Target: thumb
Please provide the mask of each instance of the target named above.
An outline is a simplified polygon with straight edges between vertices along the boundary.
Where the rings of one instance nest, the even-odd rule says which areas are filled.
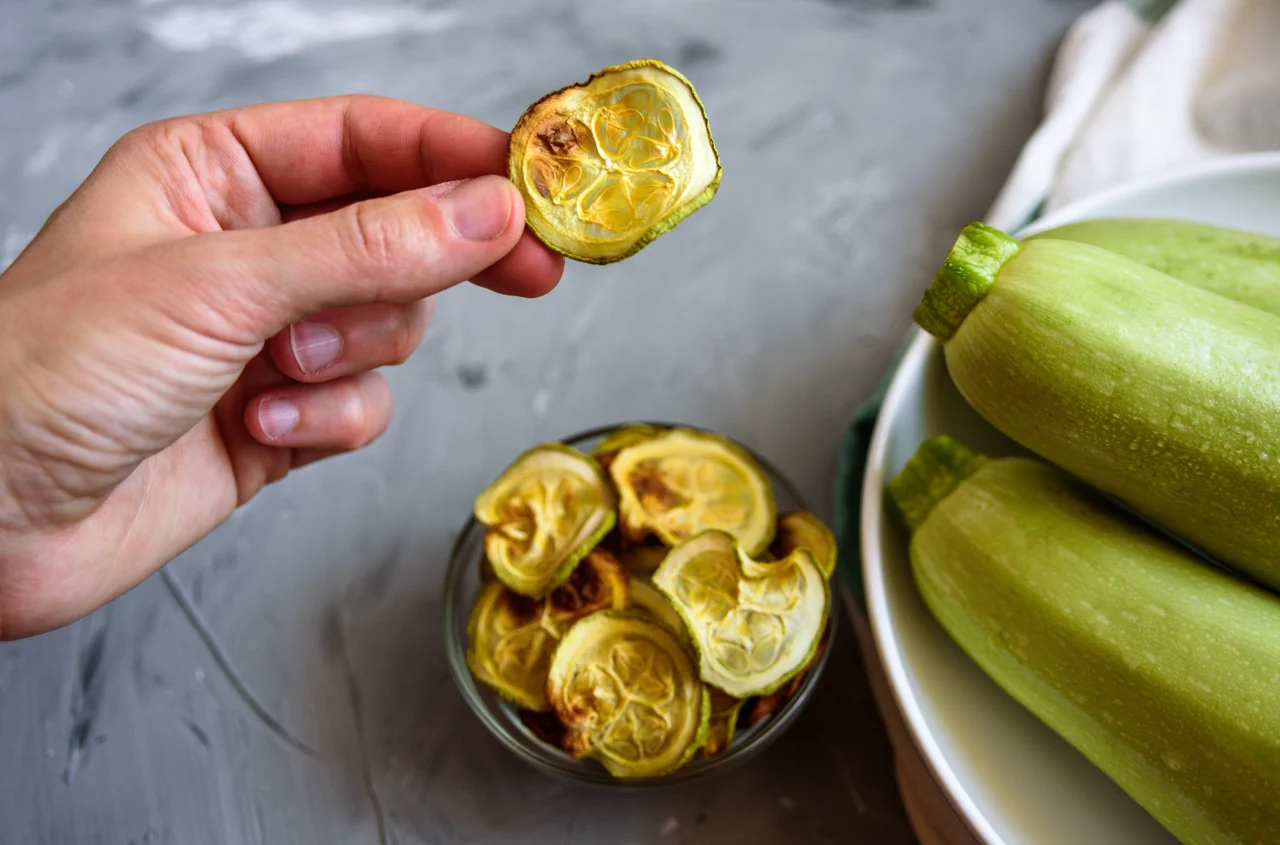
[[[404,303],[420,300],[470,278],[508,254],[519,240],[524,228],[524,206],[516,187],[503,177],[489,176],[352,203],[335,211],[268,228],[228,231],[181,241],[201,254],[187,257],[198,268],[199,286],[217,285],[217,307],[222,317],[264,339],[288,324],[328,308],[381,302]]]

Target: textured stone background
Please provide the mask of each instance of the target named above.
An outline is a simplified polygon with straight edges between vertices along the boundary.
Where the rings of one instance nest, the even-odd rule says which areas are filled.
[[[0,0],[0,268],[5,267],[117,136],[148,119],[251,102],[363,90],[465,112],[507,128],[537,96],[614,62],[656,55],[689,74],[706,103],[725,164],[724,184],[715,202],[637,257],[611,268],[570,266],[559,289],[541,301],[518,301],[463,287],[439,297],[439,317],[418,355],[390,374],[398,410],[392,429],[370,450],[307,470],[274,487],[166,571],[79,625],[0,649],[0,843],[762,843],[910,842],[911,837],[892,783],[887,749],[847,628],[813,704],[782,743],[733,775],[658,795],[619,796],[555,783],[512,759],[467,711],[448,675],[440,639],[440,586],[448,547],[476,492],[517,452],[535,441],[623,418],[665,418],[713,427],[750,443],[787,471],[824,514],[841,427],[872,388],[902,335],[919,292],[960,226],[983,213],[1035,121],[1052,50],[1084,0],[467,0],[227,0]]]

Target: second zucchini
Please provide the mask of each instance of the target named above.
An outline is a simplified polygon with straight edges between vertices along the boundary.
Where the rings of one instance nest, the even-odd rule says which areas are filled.
[[[1033,235],[1030,239],[1061,239],[1091,244],[1131,258],[1184,282],[1280,316],[1280,239],[1260,234],[1184,220],[1128,218],[1086,220],[1061,226]]]
[[[1027,459],[985,460],[946,437],[926,442],[889,489],[912,531],[909,550],[913,575],[927,606],[950,635],[1000,686],[1098,766],[1178,838],[1189,845],[1271,843],[1280,839],[1280,662],[1280,599],[1230,576],[1116,509],[1058,468]]]

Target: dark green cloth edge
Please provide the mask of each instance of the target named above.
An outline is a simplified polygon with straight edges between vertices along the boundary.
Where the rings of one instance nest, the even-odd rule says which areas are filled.
[[[839,569],[843,579],[864,611],[866,607],[861,562],[860,530],[861,496],[869,446],[884,397],[901,360],[916,335],[914,328],[908,334],[871,396],[861,407],[847,428],[842,441],[836,464],[832,528],[837,540]]]

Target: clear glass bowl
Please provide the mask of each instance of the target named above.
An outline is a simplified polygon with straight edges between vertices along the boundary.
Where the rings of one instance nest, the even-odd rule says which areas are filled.
[[[713,758],[698,757],[676,772],[661,777],[641,779],[619,779],[612,776],[594,760],[576,760],[558,748],[541,740],[522,722],[515,707],[475,680],[466,663],[467,627],[472,604],[481,586],[479,561],[482,553],[483,527],[469,517],[454,545],[445,578],[444,635],[452,675],[468,705],[483,723],[512,753],[543,771],[575,782],[625,789],[650,789],[682,783],[730,770],[759,754],[785,732],[806,706],[826,666],[834,642],[830,642],[805,676],[799,689],[780,709],[757,725],[738,731],[729,747]],[[808,508],[797,490],[770,462],[740,443],[763,468],[771,483],[779,512]],[[561,442],[587,452],[607,433],[618,426],[606,426],[567,437]],[[841,603],[833,596],[829,607],[828,640],[835,639]],[[678,424],[657,422],[651,424],[670,427]]]

